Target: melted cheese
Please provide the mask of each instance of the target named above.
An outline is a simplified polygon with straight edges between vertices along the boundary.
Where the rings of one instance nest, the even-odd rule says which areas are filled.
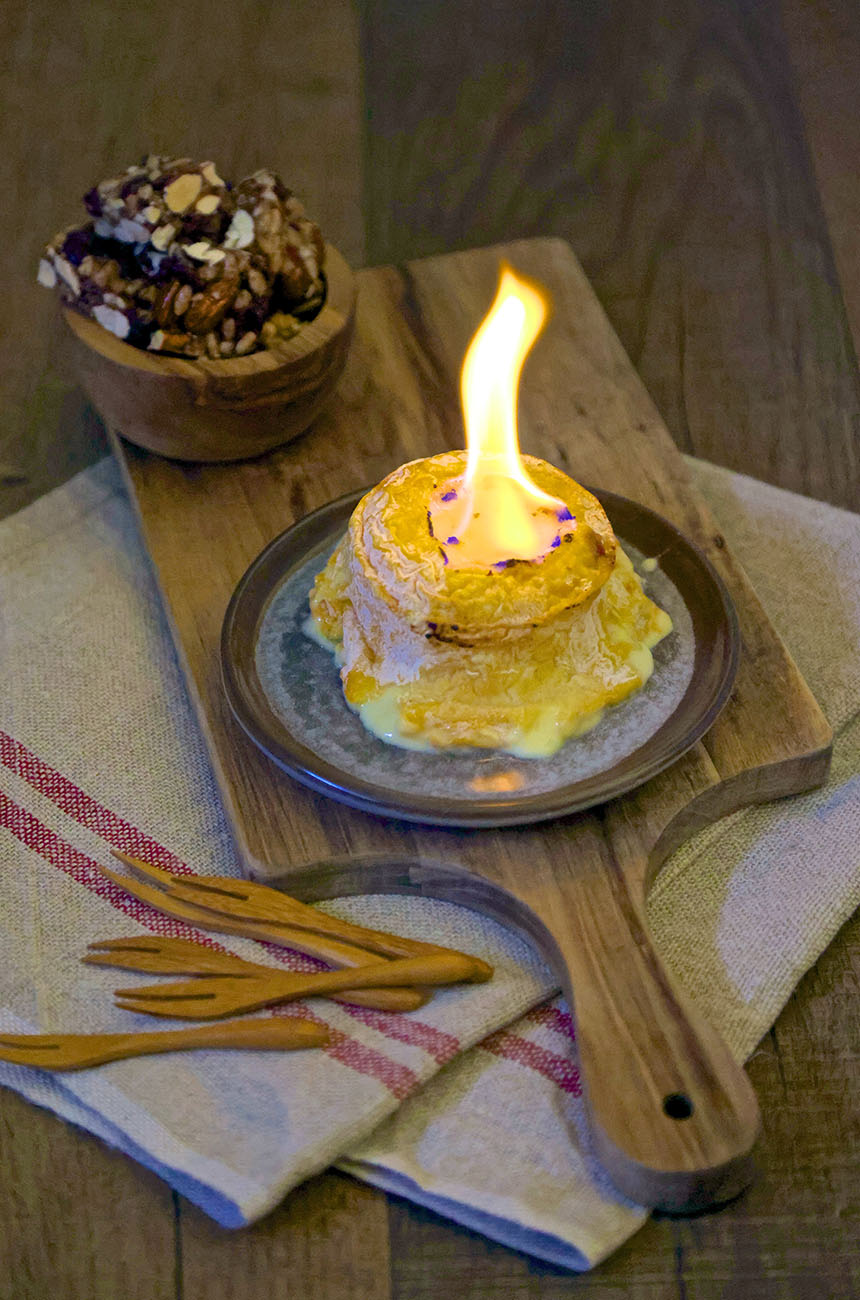
[[[566,495],[578,508],[576,540],[563,551],[495,573],[467,573],[476,600],[467,605],[462,581],[436,560],[438,548],[426,531],[418,537],[436,567],[421,564],[421,547],[414,545],[405,560],[397,534],[403,527],[405,466],[399,472],[399,495],[385,490],[388,480],[363,499],[353,516],[348,533],[317,580],[311,595],[310,635],[333,648],[340,667],[345,698],[371,732],[385,742],[408,748],[430,750],[471,746],[504,750],[521,757],[548,757],[568,740],[594,727],[609,706],[619,703],[647,681],[653,670],[652,647],[671,630],[671,620],[646,595],[629,559],[616,542],[596,500],[556,470],[553,485],[566,478]],[[422,492],[446,470],[455,473],[459,463],[450,456],[419,463]],[[388,530],[388,514],[398,515],[399,529]],[[449,618],[453,591],[460,622]],[[564,597],[564,565],[568,573],[568,602]],[[373,539],[373,556],[365,543],[369,533]],[[542,594],[548,611],[540,618]]]

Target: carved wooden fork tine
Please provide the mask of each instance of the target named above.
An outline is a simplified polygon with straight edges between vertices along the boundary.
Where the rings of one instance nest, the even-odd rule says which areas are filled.
[[[121,862],[158,884],[167,885],[177,877],[174,873],[146,861],[116,849],[110,849],[111,855]]]
[[[116,1003],[125,1009],[160,1016],[203,1019],[210,1019],[257,1009],[309,996],[325,996],[340,990],[367,987],[390,987],[413,982],[429,985],[441,985],[470,980],[473,959],[459,953],[444,953],[384,962],[356,969],[313,973],[271,972],[268,978],[252,980],[214,975],[204,980],[187,980],[169,984],[115,990]]]

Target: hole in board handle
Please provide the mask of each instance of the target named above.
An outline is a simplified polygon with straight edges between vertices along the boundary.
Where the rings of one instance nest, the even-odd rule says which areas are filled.
[[[680,1093],[674,1093],[666,1096],[663,1100],[663,1109],[665,1114],[672,1119],[681,1120],[689,1118],[693,1113],[694,1107],[692,1102],[686,1094]]]

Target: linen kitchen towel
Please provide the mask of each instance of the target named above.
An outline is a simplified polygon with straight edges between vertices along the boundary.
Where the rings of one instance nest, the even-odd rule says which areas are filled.
[[[498,967],[493,982],[439,992],[421,1011],[402,1017],[313,1000],[301,1012],[331,1026],[333,1040],[324,1052],[284,1054],[205,1052],[134,1060],[64,1076],[0,1064],[0,1082],[93,1132],[150,1167],[226,1226],[239,1226],[263,1215],[296,1183],[334,1161],[373,1183],[392,1189],[520,1249],[572,1268],[590,1268],[642,1224],[647,1212],[617,1196],[589,1155],[569,1011],[554,994],[552,977],[526,945],[493,923],[460,907],[419,899],[366,897],[325,905],[340,916],[478,953]],[[129,898],[97,872],[113,845],[179,872],[238,874],[232,843],[132,512],[113,463],[106,460],[0,525],[0,927],[5,948],[0,977],[0,1031],[139,1029],[139,1019],[111,1005],[118,973],[78,965],[90,940],[149,932],[192,936],[260,960],[276,960],[255,944],[193,932]],[[828,786],[806,796],[738,814],[699,835],[668,862],[651,897],[651,919],[660,948],[706,1014],[742,1059],[771,1024],[796,983],[860,901],[860,519],[693,461],[698,484],[837,733]],[[280,958],[295,970],[314,966],[298,954]]]

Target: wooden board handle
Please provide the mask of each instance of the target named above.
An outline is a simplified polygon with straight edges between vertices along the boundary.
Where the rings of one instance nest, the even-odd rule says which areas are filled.
[[[529,926],[554,969],[572,1006],[595,1155],[619,1189],[639,1203],[674,1212],[691,1212],[738,1195],[753,1177],[751,1154],[760,1126],[757,1099],[744,1071],[670,976],[655,949],[646,924],[642,872],[635,863],[622,864],[613,856],[612,843],[595,838],[592,851],[575,863],[559,864],[551,882],[544,873],[534,896],[518,881],[517,898],[530,906],[542,924]]]
[[[586,936],[570,932],[565,944],[580,1057],[596,1155],[618,1188],[640,1203],[675,1212],[690,1212],[730,1199],[746,1188],[753,1175],[751,1153],[760,1128],[758,1105],[747,1076],[723,1042],[673,982],[656,953],[644,925],[619,912],[605,911],[597,943],[591,930],[588,943],[573,957],[571,947]],[[635,929],[636,947],[615,948],[613,935],[621,928]]]

